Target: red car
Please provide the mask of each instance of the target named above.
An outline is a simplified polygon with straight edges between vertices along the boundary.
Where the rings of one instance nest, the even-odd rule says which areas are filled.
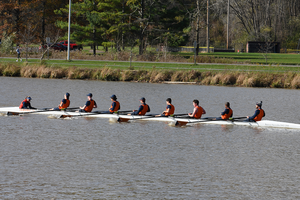
[[[72,42],[70,42],[70,50],[78,50],[76,49],[81,50],[82,50],[82,45],[77,45],[76,43]],[[68,46],[68,40],[63,40],[65,41],[60,41],[59,43],[66,47]]]
[[[54,49],[56,51],[66,51],[67,49],[67,47],[59,43],[51,44],[50,42],[48,45],[50,49]],[[43,46],[43,49],[47,49],[47,44]],[[41,46],[38,48],[41,49]]]
[[[68,48],[63,45],[59,43],[57,43],[53,45],[49,48],[56,50],[57,51],[66,51],[67,49]]]

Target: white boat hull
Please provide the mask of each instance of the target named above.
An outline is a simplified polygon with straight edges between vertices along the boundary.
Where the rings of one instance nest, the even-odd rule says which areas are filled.
[[[183,122],[188,122],[188,125],[197,124],[199,123],[204,124],[208,124],[229,125],[236,125],[256,127],[280,128],[291,129],[300,129],[300,124],[291,123],[283,122],[268,120],[264,120],[257,122],[238,122],[226,120],[216,120],[210,121],[203,119],[197,119],[166,117],[157,117],[145,116],[129,115],[107,114],[85,113],[80,112],[62,111],[50,111],[40,110],[24,109],[20,109],[17,107],[4,107],[0,108],[0,112],[5,113],[10,112],[14,112],[22,114],[36,114],[51,115],[55,115],[59,116],[64,115],[72,117],[86,117],[109,118],[113,118],[117,119],[122,118],[133,120],[159,121],[170,122],[182,121]]]

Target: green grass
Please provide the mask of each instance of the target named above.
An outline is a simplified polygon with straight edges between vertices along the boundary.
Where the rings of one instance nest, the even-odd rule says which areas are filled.
[[[234,61],[246,63],[257,64],[257,63],[262,64],[266,64],[266,61],[263,53],[225,53],[217,52],[215,53],[202,53],[198,55],[201,56],[211,56],[217,58],[230,58],[234,60]],[[269,53],[268,52],[267,57],[268,64],[281,64],[296,65],[300,64],[300,54],[293,54],[273,53]],[[173,53],[174,55],[178,54],[185,57],[189,56],[193,56],[195,55],[191,52],[187,53]]]
[[[259,65],[261,64],[253,65],[234,65],[230,64],[226,65],[222,64],[198,64],[198,65],[178,63],[166,63],[144,62],[132,62],[130,69],[141,69],[150,70],[154,68],[156,69],[175,70],[184,70],[184,69],[188,70],[211,71],[251,71],[274,72],[300,72],[300,67],[296,66],[264,65]],[[69,67],[92,68],[96,68],[109,67],[115,69],[129,69],[131,63],[127,62],[107,61],[97,61],[75,60],[70,61],[62,60],[45,60],[44,63],[49,66],[68,68]],[[15,59],[7,58],[0,59],[2,63],[14,63],[20,65],[24,65],[24,60],[22,63],[18,62],[19,63],[15,62]],[[29,59],[28,62],[29,65],[35,65],[40,64],[40,59]]]
[[[261,53],[231,53],[218,52],[214,53],[200,53],[199,56],[221,58],[231,59],[233,63],[238,62],[238,63],[259,64],[266,64],[265,55],[267,54]],[[294,54],[272,53],[268,53],[267,56],[267,64],[284,65],[300,65],[300,54]],[[178,55],[182,56],[186,58],[192,57],[192,61],[193,59],[194,53],[192,52],[173,52],[170,54],[174,55]],[[93,51],[90,46],[84,46],[83,48],[83,52],[89,55],[93,55]],[[147,49],[146,53],[152,52],[150,53],[154,54],[159,53],[157,52],[155,47],[147,47]],[[105,51],[103,47],[104,46],[98,46],[97,52],[98,56],[99,54],[103,54]],[[137,55],[139,51],[139,47],[135,46],[132,51],[133,51],[133,54]],[[109,53],[110,52],[116,52],[116,48],[108,48]],[[125,47],[125,51],[129,52],[131,51],[131,47]],[[25,50],[23,53],[23,58],[25,55]],[[29,45],[32,46],[40,46],[38,45]],[[164,52],[160,52],[161,55]]]

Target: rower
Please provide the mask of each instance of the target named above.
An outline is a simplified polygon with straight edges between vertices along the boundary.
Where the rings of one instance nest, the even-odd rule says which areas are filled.
[[[206,114],[206,112],[200,105],[199,107],[199,102],[196,98],[194,101],[193,99],[193,104],[194,108],[193,113],[188,113],[189,117],[195,118],[196,119],[200,119],[202,115],[202,114]]]
[[[56,110],[58,111],[62,110],[66,110],[66,108],[68,108],[70,104],[70,99],[69,101],[70,94],[68,93],[67,92],[64,96],[64,98],[61,102],[58,107],[50,109],[51,110]]]
[[[227,102],[225,104],[225,110],[221,113],[221,117],[216,118],[216,120],[220,120],[224,119],[222,120],[227,120],[231,117],[233,116],[233,112],[231,108],[230,109],[230,104],[231,103]]]
[[[116,94],[115,96],[114,94],[110,97],[112,102],[111,106],[108,111],[100,112],[102,113],[113,114],[113,113],[118,111],[119,109],[120,111],[120,104],[117,100]]]
[[[164,117],[162,116],[166,116],[166,117],[174,114],[175,110],[175,107],[170,103],[172,102],[171,98],[167,98],[166,101],[167,106],[165,111],[163,111],[163,113],[159,115],[155,115],[158,117],[159,116]]]
[[[97,108],[97,104],[96,103],[92,98],[93,94],[92,96],[92,93],[89,93],[87,96],[88,100],[84,106],[79,108],[81,109],[80,110],[76,112],[91,112],[93,108]]]
[[[35,109],[37,108],[32,107],[30,101],[33,99],[29,96],[27,96],[21,103],[19,107],[19,109]]]
[[[144,102],[146,101],[144,97],[143,96],[140,100],[141,105],[140,105],[138,110],[133,110],[133,112],[127,115],[144,115],[147,113],[145,112],[150,112],[150,108],[149,105],[148,105]]]
[[[261,102],[257,102],[256,105],[256,110],[253,116],[249,117],[251,116],[247,116],[247,120],[246,118],[245,122],[254,122],[261,121],[262,118],[265,117],[265,111],[261,108],[262,106],[262,100]]]

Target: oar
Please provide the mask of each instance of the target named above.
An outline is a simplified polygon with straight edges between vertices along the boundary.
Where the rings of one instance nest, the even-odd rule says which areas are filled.
[[[40,112],[47,112],[52,110],[37,110],[37,111],[23,112],[13,112],[9,111],[5,114],[10,115],[17,115],[28,114]]]
[[[42,111],[38,111],[24,112],[13,112],[9,111],[5,114],[9,116],[12,115],[18,115],[27,114],[39,112],[47,112],[43,110]]]
[[[182,126],[186,125],[188,123],[198,123],[210,121],[219,121],[215,119],[215,118],[213,119],[201,119],[204,121],[198,121],[188,122],[184,121],[176,120],[175,126],[179,125]],[[189,118],[192,119],[196,119],[194,118]],[[201,120],[200,118],[199,120]]]
[[[79,109],[79,107],[74,107],[70,108],[68,108],[65,110],[70,110]]]
[[[68,114],[64,115],[60,115],[59,119],[60,118],[64,118],[79,117],[83,117],[92,115],[96,115],[109,114],[113,115],[115,113],[106,113],[92,112],[89,113],[85,112],[78,112],[80,115],[66,115]],[[82,115],[80,114],[84,114]]]
[[[172,117],[181,116],[188,115],[188,113],[183,113],[185,114],[177,114],[169,115]]]
[[[133,110],[126,110],[128,111],[124,110],[126,111],[116,111],[115,113],[119,114],[120,113],[124,113],[133,112]]]
[[[228,121],[226,120],[230,121],[234,121],[234,119],[243,119],[248,117],[237,117],[237,118],[221,119],[211,118],[205,119],[201,119],[204,121],[195,121],[191,122],[179,121],[177,120],[175,124],[175,125],[179,125],[183,126],[187,124],[188,123],[198,123],[210,121]]]
[[[143,118],[127,118],[119,117],[118,120],[120,122],[128,122],[130,120],[138,120],[151,118],[160,117],[168,117],[166,116],[157,116],[157,114],[155,115],[146,115],[141,117]],[[141,116],[139,115],[130,115],[133,116]]]
[[[230,118],[227,120],[234,121],[236,120],[234,119],[244,119],[248,117],[236,117],[238,118],[233,117],[235,118]]]
[[[90,113],[87,113],[83,115],[62,115],[58,118],[76,117],[83,116],[94,115],[109,114],[116,114],[128,112],[132,112],[132,110],[127,110],[129,111],[117,111],[113,113],[107,113],[104,111],[98,111]],[[101,113],[101,112],[105,112],[106,113]],[[85,113],[84,111],[83,113]]]
[[[26,112],[13,112],[9,111],[8,110],[7,115],[17,115],[28,114],[40,112],[45,112],[56,111],[58,110],[48,110],[52,108],[44,108],[41,110]],[[67,110],[79,109],[78,108],[80,107],[76,107],[72,108],[67,108]]]
[[[119,117],[118,121],[121,122],[128,122],[130,120],[139,120],[147,118],[148,120],[148,118],[163,117],[169,117],[167,116],[157,116],[158,114],[154,115],[146,115],[145,117],[141,118],[132,118],[134,119],[127,118]],[[189,115],[185,113],[183,114],[175,114],[169,116],[171,117],[180,116],[187,115]]]

